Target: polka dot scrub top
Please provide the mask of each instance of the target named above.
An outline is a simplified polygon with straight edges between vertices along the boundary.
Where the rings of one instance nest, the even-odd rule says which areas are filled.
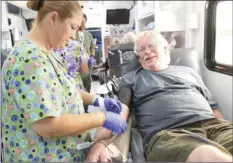
[[[3,79],[2,86],[2,139],[4,154],[4,158],[5,162],[62,162],[66,161],[71,162],[80,162],[84,161],[87,153],[87,149],[77,150],[76,146],[90,140],[90,134],[88,131],[76,137],[69,136],[48,138],[38,136],[32,128],[30,124],[47,117],[58,117],[66,113],[79,114],[84,113],[83,102],[76,88],[74,79],[69,76],[59,60],[54,56],[56,55],[52,50],[48,53],[39,48],[36,44],[28,40],[20,40],[12,49],[3,65],[2,74]]]
[[[85,62],[88,63],[88,61],[90,58],[88,54],[86,52],[82,44],[75,40],[71,40],[66,47],[67,48],[56,49],[55,51],[57,55],[57,59],[60,60],[60,61],[64,67],[68,72],[69,75],[75,79],[77,88],[85,90],[80,74],[80,64]]]

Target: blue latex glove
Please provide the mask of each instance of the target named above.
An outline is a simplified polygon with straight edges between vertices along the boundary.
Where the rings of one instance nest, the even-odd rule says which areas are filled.
[[[103,125],[103,127],[104,127],[110,130],[115,134],[121,134],[125,132],[127,128],[127,125],[126,120],[121,117],[119,116],[121,115],[111,112],[105,112],[105,115],[106,119]]]
[[[90,57],[89,61],[88,59],[88,64],[89,66],[93,66],[96,65],[96,59],[94,57]]]
[[[105,109],[107,111],[113,112],[119,114],[120,114],[122,110],[122,106],[120,101],[115,99],[110,98],[106,98],[98,97],[94,99],[93,105],[102,108],[100,109]]]

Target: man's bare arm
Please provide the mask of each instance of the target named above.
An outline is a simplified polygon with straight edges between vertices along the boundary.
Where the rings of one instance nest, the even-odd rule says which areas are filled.
[[[224,119],[224,116],[223,115],[218,108],[213,108],[213,112],[216,118]]]
[[[112,136],[113,136],[111,131],[105,128],[101,127],[97,130],[97,132],[96,133],[93,141],[95,142],[100,140],[106,143],[107,145],[110,140],[111,139],[112,141]],[[129,109],[126,105],[122,104],[122,112],[121,117],[127,120],[129,115]]]
[[[130,113],[130,106],[132,98],[132,91],[130,87],[121,87],[118,92],[118,97],[122,104],[122,107],[123,113],[120,115],[127,120]],[[100,140],[106,144],[108,144],[113,141],[113,139],[116,137],[112,136],[112,135],[111,131],[108,130],[102,127],[101,126],[97,132],[94,138],[94,140],[95,142]]]

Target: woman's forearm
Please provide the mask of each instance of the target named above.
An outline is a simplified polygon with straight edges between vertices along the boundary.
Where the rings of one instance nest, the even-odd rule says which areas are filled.
[[[80,65],[80,73],[86,75],[88,75],[89,72],[88,63],[86,62],[82,63]]]
[[[96,113],[79,114],[81,115],[75,114],[65,114],[59,117],[49,117],[36,122],[32,124],[32,128],[36,131],[38,135],[45,137],[68,136],[73,136],[74,133],[78,133],[76,134],[78,135],[90,129],[102,126],[105,120],[105,116],[104,113],[100,112],[94,112]]]
[[[82,97],[83,101],[84,104],[87,105],[92,105],[93,103],[93,101],[96,97],[96,95],[91,93],[85,92],[87,91],[80,90],[80,96]]]

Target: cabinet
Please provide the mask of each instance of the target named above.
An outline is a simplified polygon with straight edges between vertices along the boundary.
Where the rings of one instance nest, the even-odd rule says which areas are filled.
[[[147,15],[151,14],[152,13],[153,13],[155,8],[154,7],[154,1],[138,1],[137,6],[138,4],[138,10],[137,14],[138,14],[137,16],[139,19],[146,16]]]
[[[158,12],[155,14],[156,24],[156,29],[162,32],[180,31],[184,31],[185,30],[185,26],[184,21],[185,23],[185,19],[184,15],[180,15],[179,13],[164,11],[160,12]]]
[[[141,18],[136,20],[136,32],[138,32],[145,31],[151,29],[155,29],[153,28],[149,28],[146,26],[150,23],[156,22],[155,21],[155,19],[154,12]]]
[[[184,13],[185,9],[184,2],[182,1],[138,1],[137,6],[136,25],[136,33],[147,30],[156,29],[159,31],[163,32],[182,31],[186,30],[185,29],[185,15]],[[149,22],[151,24],[148,26]]]
[[[135,21],[136,25],[136,31],[137,33],[143,31],[147,30],[154,29],[154,26],[147,27],[148,24],[153,24],[155,21],[155,13],[157,2],[155,1],[138,1],[137,4],[136,8],[137,12],[136,12],[137,14],[135,15],[136,19]]]

